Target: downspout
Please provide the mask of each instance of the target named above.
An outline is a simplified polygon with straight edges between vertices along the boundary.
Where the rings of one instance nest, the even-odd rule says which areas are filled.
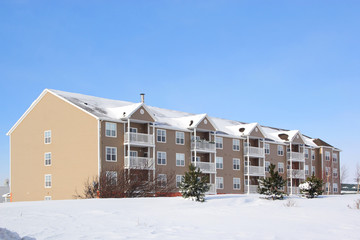
[[[250,150],[249,135],[247,137],[247,154],[248,166],[247,164],[248,172],[247,176],[248,180],[247,193],[249,196],[250,192],[250,158],[249,153],[250,155]]]

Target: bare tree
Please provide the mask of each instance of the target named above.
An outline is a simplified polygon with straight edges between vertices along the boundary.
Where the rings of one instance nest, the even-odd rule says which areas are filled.
[[[355,176],[354,180],[356,181],[357,185],[357,192],[359,195],[360,181],[360,165],[358,162],[356,165],[355,172]]]
[[[342,165],[341,168],[340,179],[342,184],[346,183],[347,180],[349,176],[348,175],[348,169],[346,165]]]

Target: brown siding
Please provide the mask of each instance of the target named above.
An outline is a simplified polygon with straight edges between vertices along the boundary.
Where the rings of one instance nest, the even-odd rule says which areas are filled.
[[[154,120],[148,112],[149,111],[146,111],[144,107],[141,107],[131,115],[131,119],[142,120],[142,121],[153,122]],[[143,115],[142,113],[141,115],[141,111],[144,111]]]
[[[215,131],[215,128],[211,123],[208,118],[205,117],[198,125],[197,128],[200,129],[212,131]],[[205,119],[207,122],[207,124],[205,124]]]
[[[261,132],[258,126],[257,125],[249,135],[253,137],[262,138],[264,138],[264,136]],[[256,129],[258,129],[257,133],[256,130]]]

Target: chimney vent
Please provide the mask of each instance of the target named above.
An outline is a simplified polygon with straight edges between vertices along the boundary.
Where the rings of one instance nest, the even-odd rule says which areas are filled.
[[[141,95],[141,102],[144,103],[144,98],[145,94],[143,93],[139,94]]]

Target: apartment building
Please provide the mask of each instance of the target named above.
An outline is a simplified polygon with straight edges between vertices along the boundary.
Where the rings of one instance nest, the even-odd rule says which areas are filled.
[[[248,123],[211,117],[206,114],[194,114],[154,107],[145,104],[143,94],[139,103],[120,101],[55,90],[45,89],[8,133],[10,140],[10,187],[12,201],[23,201],[59,199],[71,199],[76,191],[82,192],[85,180],[99,175],[103,170],[117,178],[114,168],[126,169],[130,175],[132,171],[147,171],[153,174],[163,172],[160,177],[164,182],[170,177],[165,174],[170,171],[175,175],[177,186],[191,162],[209,177],[210,190],[207,194],[234,194],[255,193],[257,189],[258,179],[267,176],[270,164],[276,164],[276,169],[287,181],[284,191],[290,194],[299,194],[299,184],[312,174],[324,179],[326,191],[332,194],[340,194],[340,150],[319,139],[313,139],[296,130],[287,130],[264,126],[257,123]]]

